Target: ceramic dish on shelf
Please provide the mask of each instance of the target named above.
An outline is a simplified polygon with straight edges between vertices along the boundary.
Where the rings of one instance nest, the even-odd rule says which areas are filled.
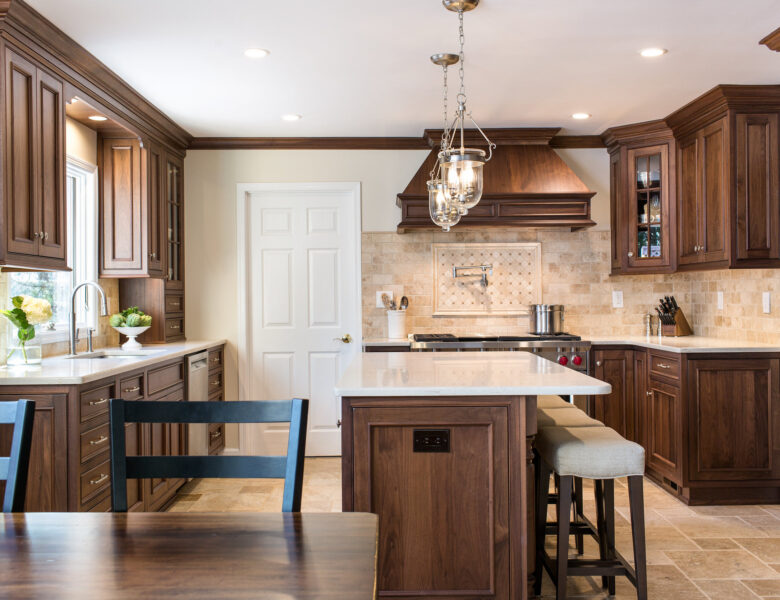
[[[150,326],[144,326],[140,327],[112,327],[121,334],[127,336],[128,340],[121,346],[123,350],[137,350],[143,347],[142,345],[136,341],[136,337],[138,336],[150,328]]]

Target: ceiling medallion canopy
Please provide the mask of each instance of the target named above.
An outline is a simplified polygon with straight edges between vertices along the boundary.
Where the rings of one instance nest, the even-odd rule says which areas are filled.
[[[464,13],[477,7],[479,0],[441,0],[444,7],[458,14],[459,24],[459,54],[439,53],[431,56],[431,61],[443,69],[443,92],[444,126],[438,160],[428,182],[429,207],[432,221],[448,232],[451,226],[457,224],[462,216],[479,203],[483,188],[483,165],[492,158],[492,152],[495,147],[475,121],[467,108],[464,78],[464,65],[465,61],[463,17]],[[458,63],[460,86],[457,96],[457,106],[454,117],[450,122],[448,111],[447,68]],[[488,153],[480,149],[466,148],[464,129],[467,118],[487,143]]]

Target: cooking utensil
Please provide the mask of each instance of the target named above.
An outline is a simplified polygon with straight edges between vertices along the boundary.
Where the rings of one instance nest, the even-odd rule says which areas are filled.
[[[529,333],[536,335],[553,335],[563,333],[564,315],[564,305],[535,304],[530,306],[530,322]]]
[[[409,303],[408,299],[406,296],[402,296],[401,300],[400,301],[399,308],[402,310],[407,310]]]
[[[381,296],[381,298],[382,302],[385,308],[389,310],[393,309],[393,304],[390,299],[389,295],[385,293],[384,292]]]

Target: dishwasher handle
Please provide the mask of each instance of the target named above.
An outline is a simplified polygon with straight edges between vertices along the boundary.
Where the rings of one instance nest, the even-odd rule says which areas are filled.
[[[187,356],[187,371],[190,373],[198,371],[204,369],[208,369],[208,352],[202,352],[200,353],[194,354]]]

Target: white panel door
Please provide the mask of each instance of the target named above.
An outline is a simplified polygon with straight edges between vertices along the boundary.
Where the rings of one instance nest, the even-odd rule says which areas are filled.
[[[340,455],[340,399],[332,392],[342,372],[361,345],[360,256],[360,207],[359,184],[322,183],[318,184],[248,184],[239,186],[238,208],[240,315],[243,328],[239,351],[239,380],[240,400],[278,400],[298,397],[310,399],[307,456]],[[281,454],[285,452],[288,428],[282,425],[258,425],[241,427],[241,446],[243,451],[256,454]],[[342,341],[348,335],[352,342]]]

